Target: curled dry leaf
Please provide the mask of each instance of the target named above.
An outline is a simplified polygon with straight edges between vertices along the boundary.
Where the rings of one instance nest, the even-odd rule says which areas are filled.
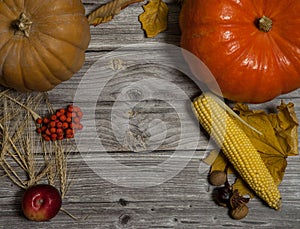
[[[298,121],[294,110],[294,106],[292,103],[286,104],[281,101],[281,105],[277,107],[278,113],[267,114],[266,112],[259,110],[256,111],[250,110],[248,106],[244,104],[236,104],[234,110],[238,112],[240,117],[253,127],[261,132],[263,135],[259,135],[252,130],[241,125],[241,127],[249,137],[252,143],[258,151],[273,177],[276,184],[279,185],[283,178],[286,166],[287,166],[286,158],[289,156],[294,156],[298,155]]]
[[[90,24],[96,26],[102,23],[108,22],[108,21],[112,20],[114,16],[120,13],[122,9],[126,8],[129,5],[135,3],[143,1],[141,0],[114,0],[110,2],[101,6],[97,9],[93,11],[89,16],[88,14],[88,20]]]
[[[240,205],[247,204],[249,202],[249,198],[246,198],[239,194],[238,190],[234,190],[230,199],[230,207],[234,209],[239,208]]]
[[[254,194],[249,188],[249,187],[236,173],[233,167],[226,158],[222,152],[219,152],[213,149],[205,159],[203,159],[203,162],[211,166],[210,170],[210,174],[214,172],[215,171],[223,171],[227,173],[228,174],[235,174],[237,177],[235,181],[232,185],[232,189],[234,190],[238,190],[238,192],[242,195],[247,195],[251,197],[249,198],[254,198]]]
[[[249,202],[249,198],[245,198],[237,191],[239,190],[234,190],[230,199],[230,214],[233,219],[239,220],[247,216],[249,210],[246,204]]]
[[[277,107],[278,112],[268,114],[262,110],[251,110],[247,105],[240,103],[236,104],[233,109],[237,112],[242,119],[257,130],[263,134],[261,135],[252,129],[241,123],[240,125],[251,141],[254,146],[260,154],[266,166],[270,172],[276,184],[279,185],[282,181],[287,164],[286,158],[289,156],[294,156],[298,155],[298,120],[295,113],[293,104],[291,103],[286,104],[281,101],[281,105]],[[233,190],[237,189],[240,195],[249,195],[251,199],[255,196],[253,193],[241,178],[239,177],[223,155],[222,153],[217,154],[216,150],[211,153],[206,159],[202,160],[211,166],[211,171],[224,170],[228,165],[227,173],[236,173],[237,178],[232,185]]]
[[[147,4],[143,6],[145,12],[140,15],[139,19],[142,24],[142,27],[145,31],[148,38],[154,37],[158,34],[163,31],[167,28],[168,14],[168,6],[161,0],[150,0]]]
[[[210,172],[217,171],[225,171],[229,174],[233,174],[233,170],[232,166],[228,165],[228,161],[224,155],[218,151],[216,150],[212,150],[208,155],[207,157],[203,159],[203,162],[211,166]]]

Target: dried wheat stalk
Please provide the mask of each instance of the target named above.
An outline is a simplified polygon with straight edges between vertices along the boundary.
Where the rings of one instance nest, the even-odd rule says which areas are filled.
[[[0,154],[0,166],[11,181],[20,187],[25,189],[32,185],[42,182],[47,182],[52,185],[59,186],[62,196],[66,195],[68,183],[67,168],[67,161],[68,153],[75,147],[71,144],[66,144],[62,142],[44,142],[40,136],[35,131],[35,120],[40,117],[39,112],[46,102],[46,108],[50,114],[54,111],[46,93],[32,93],[22,94],[9,90],[4,90],[0,92]]]

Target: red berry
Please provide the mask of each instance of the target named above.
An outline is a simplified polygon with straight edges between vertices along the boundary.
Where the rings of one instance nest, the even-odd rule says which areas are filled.
[[[82,130],[83,128],[83,126],[80,122],[77,126],[78,131],[79,130]]]
[[[51,118],[51,120],[55,121],[57,118],[57,116],[56,115],[52,115]]]
[[[73,112],[74,108],[74,106],[72,105],[68,105],[67,109],[69,112]]]
[[[51,134],[50,130],[48,129],[46,129],[45,132],[46,135],[50,136]]]
[[[74,119],[74,123],[79,124],[80,122],[80,118],[76,117]]]
[[[61,122],[64,122],[66,120],[66,116],[65,115],[61,115],[59,118]]]
[[[70,129],[74,129],[75,127],[75,122],[74,124],[73,122],[69,124]]]
[[[50,141],[51,140],[49,136],[45,136],[44,139],[46,141]]]
[[[56,117],[60,117],[61,115],[62,114],[58,111],[55,113]]]
[[[73,113],[71,112],[67,112],[66,114],[67,118],[70,117],[71,118]]]
[[[36,121],[37,124],[42,124],[43,121],[42,118],[38,118]]]
[[[51,140],[54,141],[57,139],[57,134],[52,134],[51,136]]]
[[[61,128],[62,126],[62,122],[57,122],[56,125],[57,128]]]
[[[77,106],[73,106],[73,111],[76,112],[80,112],[82,110]]]
[[[56,128],[52,127],[51,129],[50,127],[50,132],[52,133],[56,133]]]
[[[38,132],[39,134],[43,131],[42,130],[41,128],[37,128],[36,132],[37,130],[37,134]]]
[[[56,131],[57,134],[63,134],[63,132],[62,128],[57,128]]]
[[[67,117],[66,122],[71,123],[72,123],[72,118],[71,117]]]
[[[64,129],[67,129],[69,126],[70,125],[66,122],[65,121],[62,125],[63,130]]]
[[[57,135],[57,140],[63,140],[64,138],[64,136],[62,135]]]
[[[81,119],[83,117],[83,113],[80,111],[77,112],[77,117]]]
[[[49,124],[49,127],[55,127],[56,126],[56,122],[55,121],[51,121]]]
[[[69,139],[74,137],[74,135],[72,134],[66,135],[67,139],[68,137]]]
[[[45,124],[49,123],[50,120],[46,117],[43,118],[43,123]]]
[[[41,129],[43,133],[47,128],[46,126],[42,126]]]
[[[73,134],[73,130],[72,129],[68,129],[65,131],[66,135],[68,135]]]

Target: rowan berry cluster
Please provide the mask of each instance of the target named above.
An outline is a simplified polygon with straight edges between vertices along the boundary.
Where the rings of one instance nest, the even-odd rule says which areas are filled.
[[[57,110],[54,114],[49,117],[45,117],[37,119],[36,121],[38,125],[37,132],[41,134],[43,139],[46,141],[52,141],[74,138],[75,132],[83,128],[81,121],[83,114],[80,108],[76,106],[72,105],[68,105],[67,108],[62,108]]]

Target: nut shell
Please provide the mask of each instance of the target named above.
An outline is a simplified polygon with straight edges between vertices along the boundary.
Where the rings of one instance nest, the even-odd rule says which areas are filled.
[[[236,208],[231,210],[230,213],[231,217],[234,219],[239,220],[247,216],[248,212],[248,208],[246,204],[242,204],[240,205]]]
[[[209,176],[209,181],[212,185],[216,186],[220,186],[224,184],[227,180],[227,175],[224,171],[216,170],[214,171],[212,171]]]

